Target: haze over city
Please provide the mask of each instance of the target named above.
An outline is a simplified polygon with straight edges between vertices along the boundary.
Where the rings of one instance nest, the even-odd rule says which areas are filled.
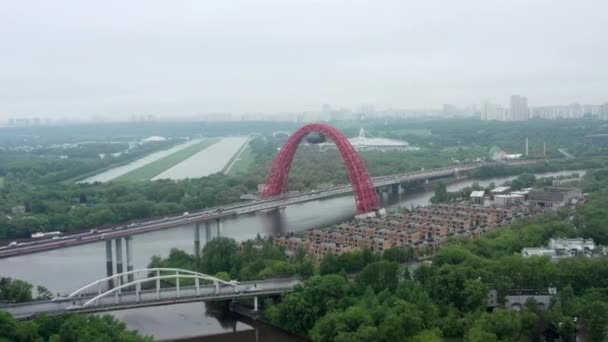
[[[608,36],[608,2],[604,0],[306,0],[134,0],[126,1],[22,0],[0,5],[0,341],[46,341],[356,342],[608,341]]]
[[[530,106],[570,104],[598,104],[608,101],[605,85],[608,80],[606,37],[608,23],[605,19],[608,4],[604,1],[373,1],[320,1],[314,2],[254,1],[188,1],[170,2],[141,0],[90,2],[58,1],[14,1],[3,4],[0,13],[1,46],[0,61],[0,122],[12,117],[75,118],[98,116],[112,120],[143,114],[169,119],[207,113],[294,113],[319,110],[324,103],[353,109],[367,103],[379,108],[421,109],[439,108],[445,103],[466,107],[486,99],[506,107],[512,94],[522,94],[528,97]]]

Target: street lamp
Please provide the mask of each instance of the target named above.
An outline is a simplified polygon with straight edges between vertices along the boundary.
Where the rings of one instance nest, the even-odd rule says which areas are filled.
[[[577,325],[578,317],[574,316],[573,318],[574,328],[575,338],[575,342],[579,341],[578,340],[577,335]]]

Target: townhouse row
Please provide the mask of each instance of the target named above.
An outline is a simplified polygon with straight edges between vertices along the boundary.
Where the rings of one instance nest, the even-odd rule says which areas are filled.
[[[288,255],[293,255],[298,248],[303,248],[311,256],[315,258],[321,258],[327,254],[333,254],[337,255],[355,250],[369,249],[375,252],[382,252],[390,247],[413,248],[419,248],[426,247],[435,248],[444,244],[448,238],[461,236],[475,239],[485,233],[510,222],[513,217],[513,210],[509,208],[495,208],[448,204],[440,204],[427,207],[420,207],[405,213],[393,212],[382,218],[375,218],[340,224],[332,228],[308,230],[304,232],[277,236],[273,240],[275,245],[285,249]]]

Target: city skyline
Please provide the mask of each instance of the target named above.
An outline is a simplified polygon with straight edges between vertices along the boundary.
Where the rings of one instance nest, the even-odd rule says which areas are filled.
[[[136,115],[190,116],[202,113],[277,113],[317,111],[322,103],[333,103],[352,108],[368,102],[379,108],[439,108],[445,103],[465,107],[484,98],[506,101],[511,94],[526,94],[532,104],[573,103],[603,103],[608,100],[603,87],[608,79],[608,71],[603,67],[608,51],[597,33],[607,31],[608,25],[603,17],[608,4],[598,1],[575,3],[564,1],[511,1],[507,4],[470,0],[456,3],[383,1],[377,3],[329,1],[313,4],[301,2],[289,3],[268,0],[254,3],[239,1],[228,4],[187,1],[180,7],[153,1],[105,2],[101,5],[64,2],[11,3],[0,14],[0,30],[11,33],[2,37],[3,52],[0,58],[4,67],[0,75],[0,122],[10,117],[88,117],[98,115],[116,119]]]
[[[52,118],[41,116],[9,116],[4,120],[0,120],[0,126],[32,126],[80,123],[111,122],[145,122],[168,121],[238,121],[255,120],[307,122],[333,120],[346,120],[372,118],[432,118],[475,118],[485,121],[526,121],[532,119],[545,119],[549,120],[582,118],[588,116],[595,119],[608,120],[608,102],[589,104],[574,102],[567,104],[540,105],[532,106],[528,104],[528,97],[515,94],[509,97],[510,102],[505,106],[498,104],[487,98],[481,100],[478,104],[474,103],[468,106],[460,107],[450,104],[445,104],[437,108],[414,109],[378,108],[371,104],[364,104],[351,108],[324,103],[315,110],[299,112],[277,113],[262,113],[258,112],[238,113],[202,113],[180,116],[168,116],[154,114],[134,113],[117,118],[100,115],[73,117],[60,117]],[[513,105],[517,106],[518,113],[513,114]]]

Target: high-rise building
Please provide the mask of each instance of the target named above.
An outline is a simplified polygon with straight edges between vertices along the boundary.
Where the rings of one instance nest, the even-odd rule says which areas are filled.
[[[603,104],[602,104],[599,111],[599,119],[604,120],[608,120],[608,102]]]
[[[529,118],[529,111],[527,98],[519,95],[512,95],[510,98],[510,105],[509,120],[514,121],[527,121]]]
[[[504,115],[505,109],[499,105],[491,103],[488,99],[481,101],[480,108],[480,120],[499,120],[501,121],[505,119]]]

